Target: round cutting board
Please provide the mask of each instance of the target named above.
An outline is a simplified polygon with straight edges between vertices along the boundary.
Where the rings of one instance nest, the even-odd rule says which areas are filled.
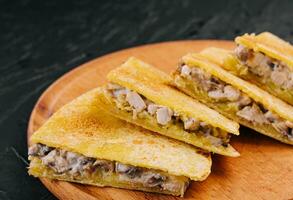
[[[186,199],[264,199],[293,199],[293,150],[292,146],[287,145],[256,133],[246,128],[240,128],[241,135],[233,137],[231,143],[242,155],[237,158],[231,158],[217,155],[213,155],[213,163],[211,175],[204,182],[192,182],[185,195]],[[67,73],[50,86],[42,95],[33,109],[29,123],[28,132],[28,138],[58,109],[65,104],[88,90],[106,83],[106,74],[112,69],[118,66],[126,60],[129,56],[134,56],[168,73],[176,68],[176,64],[180,58],[187,53],[192,52],[197,52],[207,47],[213,46],[231,49],[235,46],[232,41],[201,40],[199,41],[181,41],[160,43],[131,48],[106,55],[89,62]],[[129,200],[136,199],[140,200],[145,199],[151,200],[164,199],[176,199],[176,197],[112,188],[108,187],[102,188],[71,183],[60,181],[54,181],[42,178],[41,181],[54,195],[61,199],[74,199],[79,200],[100,199]]]

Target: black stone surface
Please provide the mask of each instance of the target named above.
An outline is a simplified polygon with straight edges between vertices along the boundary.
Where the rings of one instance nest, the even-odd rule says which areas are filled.
[[[193,39],[232,39],[237,35],[248,32],[270,31],[293,43],[293,1],[263,1],[250,0],[246,1],[228,0],[213,1],[209,0],[200,1],[188,0],[156,0],[102,1],[74,0],[70,1],[52,0],[45,1],[35,0],[4,1],[0,0],[0,125],[1,129],[0,144],[0,199],[40,199],[44,200],[55,199],[38,180],[27,175],[27,157],[26,132],[29,116],[33,106],[42,92],[54,81],[64,73],[87,61],[99,56],[128,47],[150,43],[172,40]]]

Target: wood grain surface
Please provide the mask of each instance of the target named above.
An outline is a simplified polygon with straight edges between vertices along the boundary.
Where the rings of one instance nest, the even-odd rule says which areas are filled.
[[[293,199],[293,159],[292,155],[293,151],[292,147],[256,133],[251,130],[242,127],[240,136],[233,137],[231,143],[242,155],[237,158],[230,158],[222,156],[213,155],[213,163],[211,175],[204,182],[193,182],[186,193],[185,199]],[[233,43],[229,41],[203,40],[197,41],[185,41],[169,42],[147,45],[128,49],[116,52],[96,59],[72,70],[60,78],[45,91],[33,109],[29,123],[28,132],[28,139],[55,111],[68,102],[85,92],[106,82],[106,74],[112,69],[118,66],[130,56],[134,56],[155,66],[168,73],[175,68],[180,57],[189,52],[196,52],[210,46],[220,47],[230,49],[234,47]],[[177,198],[171,196],[132,191],[107,187],[101,188],[45,179],[41,179],[42,183],[56,196],[61,199],[101,199],[128,200],[137,199],[141,200],[146,199],[153,200],[162,199],[169,200]]]

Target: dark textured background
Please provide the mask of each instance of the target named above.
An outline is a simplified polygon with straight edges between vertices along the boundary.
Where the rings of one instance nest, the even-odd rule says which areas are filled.
[[[56,0],[40,1],[22,0],[13,2],[0,0],[0,125],[1,129],[0,146],[0,199],[40,199],[44,200],[55,199],[42,185],[38,180],[27,175],[27,158],[26,132],[29,116],[33,106],[42,92],[54,81],[64,73],[85,62],[99,56],[128,47],[150,43],[172,40],[209,38],[218,39],[233,39],[236,35],[248,32],[259,32],[267,30],[293,42],[293,1],[234,1],[219,1],[156,0],[148,1],[142,0],[120,1],[89,1],[85,0],[67,1]]]

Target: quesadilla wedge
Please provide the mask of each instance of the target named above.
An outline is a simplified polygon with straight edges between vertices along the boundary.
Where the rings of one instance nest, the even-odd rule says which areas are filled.
[[[292,130],[293,126],[293,107],[256,86],[246,81],[241,79],[227,71],[215,62],[207,54],[207,50],[205,53],[195,54],[189,54],[183,57],[178,69],[172,74],[173,78],[173,84],[182,91],[197,99],[231,119],[236,121],[243,125],[255,130],[263,134],[271,137],[288,144],[293,144],[293,134]]]
[[[38,177],[42,177],[98,186],[108,186],[169,194],[178,196],[182,196],[189,184],[189,180],[202,181],[209,175],[211,166],[211,159],[209,153],[186,144],[153,134],[149,131],[125,122],[109,115],[100,109],[99,99],[100,88],[98,88],[86,93],[57,111],[41,128],[34,133],[30,139],[32,144],[29,149],[29,174]]]
[[[117,117],[168,137],[182,141],[209,151],[220,154],[230,156],[238,156],[239,154],[229,143],[231,133],[238,135],[239,124],[228,119],[217,112],[211,109],[181,92],[166,84],[172,80],[170,76],[151,66],[135,58],[130,58],[123,64],[109,73],[107,77],[110,83],[103,87],[103,91],[100,95],[99,99],[103,105],[104,110]]]
[[[276,36],[268,32],[265,32],[257,35],[253,34],[246,34],[240,37],[236,37],[235,41],[238,45],[234,52],[240,63],[246,69],[246,73],[242,74],[241,73],[241,77],[252,82],[265,90],[270,93],[293,105],[293,46]]]

